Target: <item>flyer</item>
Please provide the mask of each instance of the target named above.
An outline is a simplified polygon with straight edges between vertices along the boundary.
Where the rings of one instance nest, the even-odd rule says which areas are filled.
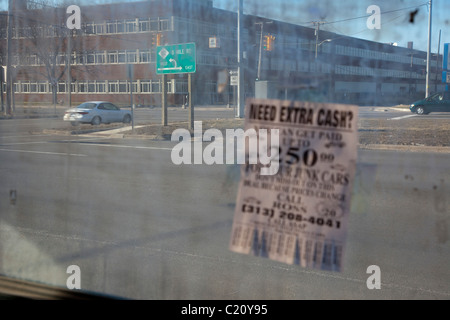
[[[258,135],[262,132],[271,131],[277,132],[279,141],[271,141],[266,154],[259,154],[260,159],[269,156],[278,161],[277,167],[267,162],[246,161],[241,167],[241,174],[229,247],[231,251],[263,257],[289,264],[295,264],[303,267],[341,272],[344,253],[348,218],[350,213],[352,188],[356,170],[357,150],[357,129],[358,107],[352,105],[330,104],[282,100],[250,99],[246,101],[245,124],[245,133],[250,130]],[[252,145],[249,141],[245,147],[247,156]],[[271,165],[271,171],[261,170]]]

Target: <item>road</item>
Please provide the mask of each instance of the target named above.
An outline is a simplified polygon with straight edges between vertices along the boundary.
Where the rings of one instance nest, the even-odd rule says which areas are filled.
[[[126,139],[97,138],[81,136],[29,135],[34,129],[56,125],[55,119],[17,120],[0,120],[0,274],[66,287],[66,268],[77,264],[81,270],[81,288],[85,290],[139,299],[450,299],[450,290],[449,187],[450,175],[447,154],[360,150],[343,273],[334,273],[311,270],[229,252],[228,247],[239,173],[236,165],[173,165],[170,159],[173,142]],[[381,268],[381,290],[369,290],[366,285],[367,267],[375,264]],[[385,112],[373,111],[369,116],[392,116]],[[11,191],[16,191],[15,198],[11,199]]]

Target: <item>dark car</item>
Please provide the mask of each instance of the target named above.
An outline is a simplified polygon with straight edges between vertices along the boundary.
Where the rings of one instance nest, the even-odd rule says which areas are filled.
[[[442,93],[436,93],[431,95],[427,98],[422,100],[417,101],[410,105],[411,112],[421,115],[427,114],[431,112],[450,112],[450,92],[444,92]]]

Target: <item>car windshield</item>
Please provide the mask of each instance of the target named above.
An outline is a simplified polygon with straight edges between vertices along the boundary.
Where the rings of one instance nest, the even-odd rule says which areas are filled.
[[[433,101],[450,88],[450,0],[441,0],[97,0],[1,0],[0,7],[0,275],[60,290],[127,299],[180,300],[185,307],[184,300],[253,301],[233,311],[243,314],[271,313],[270,300],[345,299],[450,299],[450,101]],[[193,312],[194,302],[176,314]],[[290,315],[302,316],[297,308]],[[270,307],[265,313],[261,301]]]
[[[78,104],[77,108],[82,109],[93,109],[95,108],[97,104],[95,103],[83,103],[79,105]]]

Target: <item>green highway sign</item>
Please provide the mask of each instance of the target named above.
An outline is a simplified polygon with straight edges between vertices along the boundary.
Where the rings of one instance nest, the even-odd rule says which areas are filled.
[[[168,45],[162,46],[157,46],[156,51],[156,73],[159,74],[196,73],[196,52],[195,43],[185,43],[183,44]]]

